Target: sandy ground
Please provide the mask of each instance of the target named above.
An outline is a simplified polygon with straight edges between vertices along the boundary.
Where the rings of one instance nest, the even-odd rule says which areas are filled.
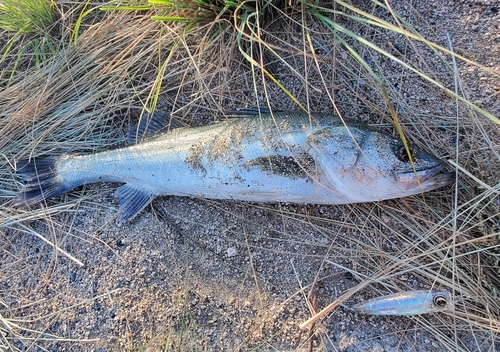
[[[447,240],[447,232],[430,230],[446,215],[446,205],[452,203],[453,187],[431,192],[425,196],[358,205],[330,206],[280,204],[255,204],[233,201],[219,201],[167,196],[158,198],[130,223],[118,224],[118,207],[112,192],[118,184],[94,184],[78,189],[69,195],[70,206],[29,224],[60,250],[23,229],[1,228],[0,277],[0,314],[19,326],[6,333],[15,351],[108,351],[121,350],[144,351],[250,351],[438,351],[449,350],[492,351],[500,348],[497,337],[498,325],[489,331],[453,314],[434,314],[412,317],[373,317],[357,315],[349,307],[365,299],[400,290],[447,288],[439,278],[452,274],[439,271],[439,265],[429,266],[437,274],[433,281],[421,271],[401,265],[383,282],[367,286],[315,324],[312,329],[300,330],[299,325],[347,291],[370,277],[378,277],[397,260],[421,255],[422,266],[426,264],[425,253]],[[492,68],[500,69],[500,11],[494,1],[411,1],[414,12],[406,2],[392,1],[394,8],[423,34],[445,47],[449,47],[448,34],[455,51]],[[405,111],[433,117],[424,145],[445,159],[453,154],[455,139],[448,126],[453,126],[456,110],[454,100],[428,88],[416,77],[398,75],[391,62],[368,53],[365,58],[387,75],[394,74],[393,89],[405,99],[399,106],[405,128],[413,140],[420,140],[421,125],[413,125]],[[462,63],[458,71],[470,99],[500,117],[499,82]],[[391,131],[389,125],[366,107],[366,103],[383,108],[378,96],[360,94],[363,83],[358,81],[355,85],[360,105],[353,105],[352,87],[340,85],[334,93],[336,101],[345,115],[376,124]],[[498,184],[498,167],[488,164],[488,153],[479,152],[473,156],[463,153],[461,159],[474,158],[475,164],[464,163],[488,185]],[[418,55],[413,47],[398,48],[400,38],[376,38],[395,54],[400,49],[407,55]],[[294,107],[280,90],[272,86],[266,95],[280,108]],[[310,94],[315,110],[328,109],[328,99],[324,93]],[[289,82],[288,88],[299,97],[304,95],[301,83]],[[201,113],[190,122],[203,123],[214,119],[213,114]],[[245,98],[228,92],[229,106],[236,106]],[[435,74],[453,87],[453,76],[443,71]],[[423,233],[427,238],[419,248],[410,247]],[[499,126],[484,123],[492,137]],[[290,62],[300,67],[301,60],[292,56]],[[484,227],[491,233],[498,232],[498,227]],[[311,84],[315,87],[314,72],[311,68]],[[497,194],[492,204],[500,205]],[[470,183],[462,182],[459,187],[466,188]],[[493,310],[487,318],[496,319]],[[425,61],[432,66],[434,57]],[[483,270],[499,270],[494,266]]]

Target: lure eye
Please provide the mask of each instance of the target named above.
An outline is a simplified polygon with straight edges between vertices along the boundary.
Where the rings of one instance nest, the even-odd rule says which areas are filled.
[[[445,297],[441,295],[438,295],[434,297],[433,300],[434,305],[441,307],[442,307],[446,306],[447,302],[447,301]]]
[[[396,156],[400,161],[405,162],[410,162],[410,157],[404,145],[399,147],[398,148],[395,153]],[[416,152],[411,148],[409,146],[409,151],[412,157],[413,160]]]

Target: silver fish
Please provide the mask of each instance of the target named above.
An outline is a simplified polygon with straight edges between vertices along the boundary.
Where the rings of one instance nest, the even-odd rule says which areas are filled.
[[[83,184],[94,182],[121,182],[126,184],[116,190],[115,195],[120,205],[120,222],[133,217],[159,195],[170,195],[263,202],[283,202],[325,204],[340,204],[375,201],[412,195],[450,184],[454,179],[454,172],[441,172],[446,167],[443,162],[415,146],[410,146],[414,169],[402,142],[398,139],[361,123],[348,121],[346,126],[337,116],[316,113],[311,115],[300,112],[282,112],[239,118],[206,126],[190,128],[177,128],[167,133],[155,134],[171,121],[169,116],[158,113],[153,114],[130,133],[129,138],[135,145],[88,155],[63,155],[59,157],[38,157],[31,160],[18,162],[16,171],[28,182],[14,199],[14,206],[28,206],[55,197]]]
[[[382,296],[353,306],[352,309],[361,314],[376,315],[390,315],[407,316],[446,311],[452,311],[454,308],[454,302],[449,291],[439,291],[417,290],[415,291],[408,291]]]

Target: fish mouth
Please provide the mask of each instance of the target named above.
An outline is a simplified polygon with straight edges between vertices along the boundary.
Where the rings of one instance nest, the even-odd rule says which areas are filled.
[[[398,174],[398,177],[403,183],[407,184],[408,188],[413,188],[415,184],[419,186],[423,191],[427,191],[446,186],[452,184],[455,180],[457,174],[453,171],[444,171],[447,165],[443,162],[441,162],[436,165],[432,167],[428,168],[416,169],[416,175],[413,170],[410,172],[406,172]]]

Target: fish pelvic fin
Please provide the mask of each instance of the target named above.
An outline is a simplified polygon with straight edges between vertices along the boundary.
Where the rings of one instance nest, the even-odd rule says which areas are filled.
[[[155,196],[144,190],[140,189],[128,184],[125,184],[117,189],[114,194],[119,203],[120,211],[119,222],[124,222],[135,217],[141,211],[153,200]]]
[[[79,185],[67,185],[57,172],[56,163],[59,159],[58,157],[43,157],[39,158],[33,158],[30,160],[24,160],[16,162],[16,173],[22,177],[26,182],[24,188],[14,197],[14,207],[30,206],[43,201],[56,197],[69,191]]]

